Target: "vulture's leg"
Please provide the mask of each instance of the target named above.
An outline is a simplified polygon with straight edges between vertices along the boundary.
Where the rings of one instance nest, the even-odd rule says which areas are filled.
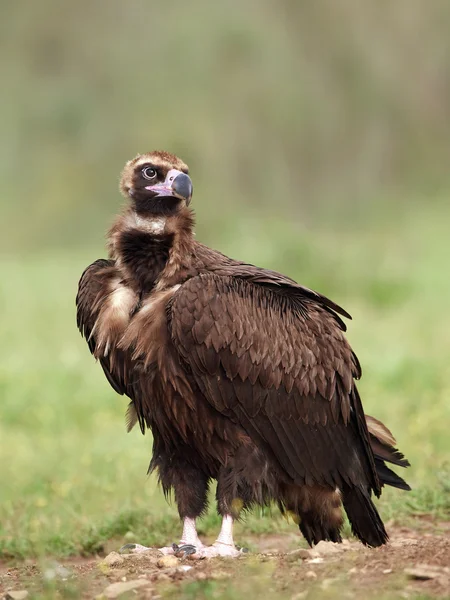
[[[171,547],[164,547],[159,550],[164,554],[175,554],[184,556],[189,555],[193,555],[204,547],[203,544],[199,538],[196,528],[196,519],[185,517],[183,520],[183,529],[181,539],[178,544],[173,543]]]
[[[227,557],[238,557],[243,553],[235,547],[233,536],[233,528],[234,520],[232,516],[228,514],[225,514],[222,519],[222,524],[221,529],[217,538],[213,545],[208,547],[203,547],[198,553],[199,557],[209,558],[218,556]]]
[[[160,484],[166,494],[173,489],[179,514],[183,524],[183,530],[180,542],[158,549],[164,554],[175,554],[179,556],[184,556],[194,554],[202,549],[203,545],[198,536],[196,528],[196,520],[207,508],[207,495],[209,484],[209,477],[185,458],[186,450],[181,445],[176,453],[166,453],[164,449],[155,453],[150,469],[158,469]],[[138,544],[128,544],[122,548],[134,553],[144,552],[150,548]]]
[[[174,553],[178,556],[183,556],[190,555],[195,558],[232,557],[240,556],[241,552],[235,547],[233,539],[233,526],[234,520],[232,516],[227,514],[223,516],[221,529],[217,539],[212,546],[204,546],[198,538],[194,523],[190,519],[185,519],[185,523],[183,531],[183,541],[186,537],[188,541],[180,542],[180,546],[174,545],[170,553]],[[160,549],[164,552],[170,549]],[[196,537],[198,542],[194,541]]]

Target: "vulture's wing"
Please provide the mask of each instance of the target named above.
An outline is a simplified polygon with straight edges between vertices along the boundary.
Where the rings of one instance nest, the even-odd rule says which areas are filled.
[[[105,298],[105,290],[110,279],[117,276],[114,260],[98,259],[85,270],[80,278],[76,300],[77,314],[77,324],[80,332],[86,339],[91,353],[97,356],[96,350],[95,324],[99,315],[102,303]],[[126,423],[127,431],[131,430],[138,421],[142,432],[145,432],[145,424],[141,413],[134,407],[141,401],[136,396],[134,387],[128,383],[128,378],[132,370],[129,359],[122,350],[114,349],[114,353],[110,353],[106,356],[98,356],[99,361],[107,379],[114,390],[121,395],[127,395],[131,400],[126,415]]]
[[[100,310],[105,288],[105,284],[115,273],[115,266],[113,260],[99,259],[87,267],[80,278],[76,300],[77,314],[77,324],[80,332],[86,339],[91,353],[94,354],[96,347],[96,340],[93,332]],[[125,372],[125,360],[116,360],[114,369],[111,368],[110,360],[109,356],[103,357],[103,356],[98,359],[109,382],[115,391],[123,396],[127,391]]]
[[[173,342],[188,370],[207,399],[218,411],[237,421],[255,441],[267,449],[296,484],[308,484],[365,486],[379,495],[380,489],[362,406],[353,379],[361,374],[359,364],[344,336],[331,306],[320,301],[321,297],[309,291],[302,296],[300,286],[295,287],[292,294],[273,290],[269,276],[269,287],[238,277],[205,274],[189,279],[175,294],[169,308],[169,324]]]

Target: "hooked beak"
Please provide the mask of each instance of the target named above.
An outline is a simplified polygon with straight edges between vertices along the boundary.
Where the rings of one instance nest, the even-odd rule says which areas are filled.
[[[193,186],[190,177],[181,171],[172,168],[168,173],[164,182],[145,187],[145,189],[154,192],[156,196],[163,197],[174,197],[185,200],[186,204],[189,204],[193,191]]]

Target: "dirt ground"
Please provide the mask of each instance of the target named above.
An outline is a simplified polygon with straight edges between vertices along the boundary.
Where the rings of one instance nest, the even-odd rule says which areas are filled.
[[[0,598],[66,597],[99,598],[166,598],[221,598],[221,591],[233,589],[231,597],[292,599],[342,597],[352,598],[389,597],[450,597],[450,523],[432,524],[424,520],[417,529],[390,527],[391,542],[383,548],[367,549],[354,540],[339,545],[321,542],[314,550],[291,549],[299,536],[289,535],[268,535],[252,538],[252,545],[259,551],[245,554],[239,559],[184,560],[173,557],[163,557],[157,550],[138,555],[119,555],[113,552],[106,557],[74,558],[57,561],[28,561],[17,564],[0,564]],[[215,582],[214,593],[209,594],[207,582]]]

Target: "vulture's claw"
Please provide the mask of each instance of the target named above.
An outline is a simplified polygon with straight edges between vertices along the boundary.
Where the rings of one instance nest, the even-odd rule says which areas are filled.
[[[172,546],[174,553],[174,555],[183,559],[184,559],[189,556],[193,555],[197,553],[197,549],[196,546],[189,544],[184,544],[180,546],[174,543]]]

